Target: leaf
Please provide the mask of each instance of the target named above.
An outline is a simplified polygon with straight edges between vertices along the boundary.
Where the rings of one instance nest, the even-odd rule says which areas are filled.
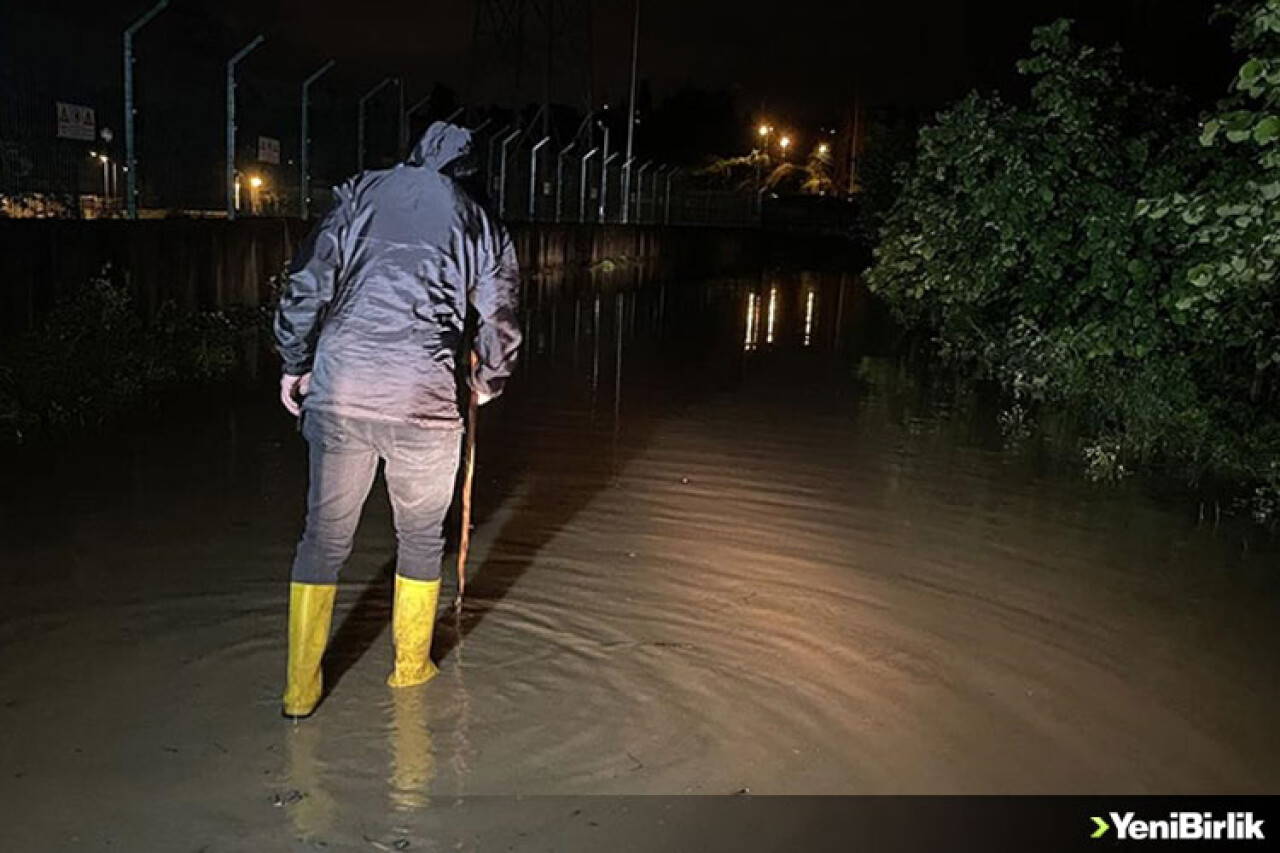
[[[1200,288],[1204,288],[1211,282],[1213,275],[1213,269],[1211,265],[1207,264],[1201,264],[1192,268],[1188,273],[1188,279],[1193,286]]]
[[[1267,116],[1254,127],[1253,134],[1254,141],[1261,145],[1265,145],[1269,144],[1280,137],[1280,117],[1274,116]]]
[[[1207,147],[1212,146],[1221,127],[1221,123],[1217,119],[1206,122],[1203,127],[1200,138],[1201,145]]]
[[[1262,60],[1255,58],[1251,58],[1240,70],[1238,76],[1240,88],[1245,88],[1252,87],[1258,79],[1265,72],[1266,67]]]

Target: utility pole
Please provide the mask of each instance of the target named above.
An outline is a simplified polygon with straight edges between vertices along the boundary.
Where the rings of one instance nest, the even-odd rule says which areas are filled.
[[[235,163],[237,126],[236,128],[236,88],[235,71],[237,64],[262,43],[264,39],[262,35],[258,35],[231,58],[226,65],[226,161],[225,165],[226,179],[226,207],[229,220],[235,220]]]
[[[123,37],[124,109],[126,159],[125,163],[126,179],[126,198],[127,218],[137,219],[137,191],[135,144],[135,135],[134,70],[133,39],[137,32],[154,18],[168,6],[170,0],[160,0],[150,10],[131,24],[125,31]]]
[[[638,44],[640,21],[640,0],[635,0],[635,16],[634,20],[630,88],[630,95],[628,105],[628,129],[626,155],[624,163],[623,186],[622,191],[623,197],[622,220],[623,224],[628,224],[631,192],[631,178],[634,149],[634,138],[636,115],[636,93],[638,58]]]
[[[309,170],[310,132],[309,112],[310,102],[310,87],[322,76],[334,67],[335,61],[330,59],[307,78],[302,85],[301,111],[299,216],[305,220],[309,213],[310,174]]]

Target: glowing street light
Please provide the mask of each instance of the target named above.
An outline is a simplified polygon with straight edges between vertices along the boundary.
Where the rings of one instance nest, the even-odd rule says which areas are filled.
[[[259,199],[259,192],[264,185],[264,179],[259,175],[251,175],[248,180],[250,188],[250,205],[252,214],[257,216],[260,212]]]
[[[818,151],[819,155],[825,156],[830,152],[830,147],[828,143],[824,142],[818,146]]]
[[[111,159],[107,154],[94,151],[90,151],[90,158],[99,161],[102,165],[102,193],[105,204],[112,194],[111,189],[111,178],[112,164]]]
[[[779,143],[781,148],[785,155],[792,142],[791,138],[788,135],[784,135],[780,138]]]

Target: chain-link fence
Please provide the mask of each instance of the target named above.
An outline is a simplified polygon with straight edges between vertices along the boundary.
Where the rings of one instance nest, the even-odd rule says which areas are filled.
[[[476,135],[473,145],[480,170],[476,191],[496,214],[508,221],[639,224],[643,223],[755,225],[760,219],[759,197],[757,193],[712,189],[693,171],[636,157],[628,164],[619,153],[608,154],[589,137],[561,146],[550,136],[540,136],[510,129],[490,131],[486,128]]]
[[[448,118],[474,128],[475,173],[468,187],[497,214],[508,221],[755,225],[761,220],[757,194],[714,189],[695,171],[647,159],[642,138],[630,162],[619,148],[626,131],[615,112],[584,117],[562,108],[531,112],[460,108],[449,91],[337,70],[318,75],[306,93],[307,144],[302,140],[304,79],[322,64],[273,57],[269,42],[245,55],[234,71],[234,125],[228,122],[227,61],[252,42],[205,34],[191,9],[174,7],[158,18],[143,55],[134,63],[134,199],[137,218],[320,215],[331,201],[329,189],[362,168],[384,168],[402,160],[411,141],[433,120]],[[36,70],[0,62],[0,217],[118,218],[128,213],[130,181],[121,57],[106,45],[119,45],[118,34],[94,33],[93,43],[101,46],[74,68]],[[235,140],[228,165],[228,139]]]

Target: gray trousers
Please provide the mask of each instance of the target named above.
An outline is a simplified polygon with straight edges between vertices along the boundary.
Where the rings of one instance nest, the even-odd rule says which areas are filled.
[[[376,474],[379,460],[383,460],[398,542],[396,571],[399,575],[416,580],[434,580],[440,577],[444,542],[444,522],[452,500],[461,450],[462,423],[432,428],[351,418],[326,412],[307,411],[303,413],[302,432],[309,444],[310,473],[305,531],[298,546],[292,572],[292,581],[313,584],[334,584],[351,551],[362,509]]]

